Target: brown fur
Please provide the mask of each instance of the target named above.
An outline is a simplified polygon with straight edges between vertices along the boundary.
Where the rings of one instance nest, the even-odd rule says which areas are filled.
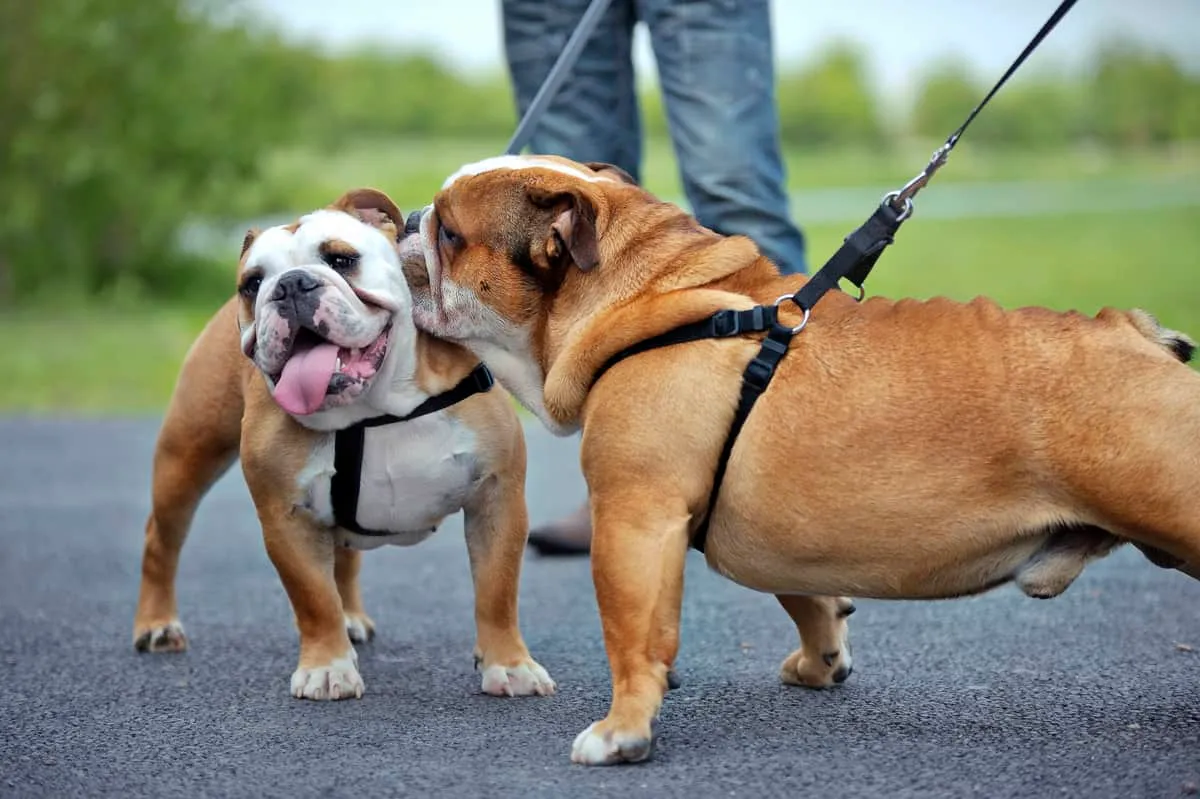
[[[1034,597],[1061,594],[1087,562],[1127,540],[1194,575],[1200,568],[1200,376],[1181,364],[1192,344],[1139,311],[1103,310],[1094,317],[1033,308],[1006,311],[991,301],[854,299],[836,291],[820,301],[737,439],[712,522],[705,555],[711,567],[744,585],[777,595],[799,630],[803,646],[783,663],[784,681],[827,686],[846,672],[841,594],[904,600],[976,594],[1013,579]],[[806,278],[783,277],[746,237],[721,237],[625,180],[587,181],[549,169],[496,170],[460,177],[435,198],[437,220],[453,219],[463,242],[440,250],[443,279],[466,289],[511,324],[530,330],[534,358],[543,371],[545,413],[558,425],[583,425],[582,466],[589,488],[594,529],[593,572],[613,679],[612,710],[589,734],[604,743],[607,761],[640,759],[649,755],[650,733],[676,652],[684,554],[707,505],[717,459],[734,413],[743,370],[758,348],[757,337],[700,342],[649,351],[620,362],[593,384],[597,369],[624,347],[725,308],[748,308],[796,291]],[[512,253],[543,260],[555,222],[538,197],[565,195],[594,227],[599,263],[586,271],[568,265],[540,280],[526,280]],[[782,318],[794,326],[801,316],[789,302]],[[593,763],[598,756],[576,746],[579,759]]]
[[[214,314],[186,356],[157,441],[153,469],[152,508],[147,520],[141,584],[132,637],[139,651],[182,651],[188,643],[179,623],[174,584],[178,560],[197,505],[214,482],[239,458],[261,524],[267,552],[292,604],[300,637],[299,668],[313,668],[345,656],[350,644],[347,622],[368,640],[375,626],[364,610],[358,579],[361,553],[334,546],[332,533],[295,508],[301,499],[297,478],[320,434],[303,427],[274,402],[259,371],[240,351],[237,322],[239,312],[252,316],[253,307],[245,298],[233,297]],[[477,658],[483,665],[516,666],[531,661],[518,628],[517,591],[527,530],[524,490],[526,455],[522,430],[507,392],[498,387],[487,393],[475,395],[447,410],[475,431],[481,471],[486,477],[465,506],[467,542],[476,592]],[[479,361],[462,347],[419,332],[417,384],[431,396],[455,386]],[[358,190],[341,199],[334,207],[354,210],[367,222],[395,230],[400,214],[391,201],[371,190]],[[249,232],[242,249],[243,259],[257,232]]]

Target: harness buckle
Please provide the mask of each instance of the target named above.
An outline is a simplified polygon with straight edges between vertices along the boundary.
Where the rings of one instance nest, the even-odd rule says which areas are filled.
[[[495,385],[495,378],[487,367],[481,364],[482,368],[477,368],[474,372],[473,376],[475,385],[479,393],[486,393]]]
[[[735,336],[740,333],[740,326],[737,312],[729,309],[725,309],[714,314],[712,318],[712,331],[714,336],[723,338]]]
[[[773,375],[774,367],[760,359],[756,357],[747,366],[743,374],[743,382],[759,391],[763,391]]]

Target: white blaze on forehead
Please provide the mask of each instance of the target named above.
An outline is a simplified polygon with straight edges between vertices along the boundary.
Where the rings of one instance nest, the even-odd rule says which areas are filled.
[[[369,244],[377,247],[380,253],[392,253],[392,243],[382,231],[343,211],[327,209],[321,209],[300,217],[296,237],[301,246],[308,244],[317,245],[330,239],[339,239],[363,248]]]
[[[442,190],[446,189],[460,178],[498,170],[545,169],[578,178],[590,182],[612,181],[606,177],[588,173],[564,163],[537,156],[506,155],[491,158],[463,166],[443,182]]]
[[[342,240],[356,247],[362,255],[381,257],[392,265],[398,264],[398,258],[387,236],[377,229],[342,211],[323,209],[305,215],[300,218],[294,231],[288,226],[276,226],[263,231],[250,246],[245,263],[246,268],[259,267],[269,271],[280,268],[287,269],[319,261],[319,248],[322,243],[334,239]]]
[[[293,240],[293,233],[284,226],[277,226],[265,230],[256,237],[248,251],[245,261],[245,268],[259,267],[264,269],[275,265],[271,263],[279,254],[288,252],[292,246]]]

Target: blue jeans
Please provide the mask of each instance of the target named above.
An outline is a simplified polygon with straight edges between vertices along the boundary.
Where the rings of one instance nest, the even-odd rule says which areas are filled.
[[[613,0],[575,66],[534,133],[530,147],[534,152],[560,155],[580,161],[601,161],[616,164],[640,180],[642,138],[631,54],[634,25],[641,20],[647,26],[657,63],[665,109],[687,199],[699,223],[723,235],[744,234],[785,273],[807,273],[804,235],[791,218],[780,145],[768,0]],[[588,0],[502,0],[506,56],[519,111],[523,115],[588,5]]]

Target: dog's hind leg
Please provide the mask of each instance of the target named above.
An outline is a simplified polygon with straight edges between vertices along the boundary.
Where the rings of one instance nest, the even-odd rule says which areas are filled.
[[[373,621],[364,610],[358,578],[361,564],[362,552],[339,546],[335,551],[334,572],[338,592],[341,598],[347,633],[352,643],[359,644],[373,641],[375,634],[375,626]]]
[[[815,688],[822,688],[846,681],[852,671],[852,659],[846,619],[854,610],[853,602],[846,597],[822,597],[798,595],[776,595],[778,600],[795,624],[800,637],[801,646],[784,660],[780,672],[780,680],[786,684]]]
[[[243,406],[237,366],[238,353],[233,305],[228,305],[215,315],[186,356],[158,438],[153,460],[152,507],[146,523],[140,588],[133,633],[134,648],[142,652],[173,652],[185,650],[188,642],[178,617],[175,593],[175,578],[180,554],[196,508],[210,487],[236,459]]]
[[[1127,316],[1137,331],[1168,354],[1171,359],[1129,355],[1118,349],[1105,351],[1105,362],[1082,392],[1071,397],[1071,417],[1056,445],[1056,459],[1063,464],[1074,494],[1082,502],[1087,517],[1138,547],[1152,563],[1200,578],[1200,495],[1194,482],[1200,470],[1200,374],[1171,360],[1188,362],[1195,346],[1185,335],[1163,328],[1145,312],[1133,311]],[[1097,318],[1115,320],[1121,313],[1105,309]],[[1095,385],[1104,388],[1097,395]]]

